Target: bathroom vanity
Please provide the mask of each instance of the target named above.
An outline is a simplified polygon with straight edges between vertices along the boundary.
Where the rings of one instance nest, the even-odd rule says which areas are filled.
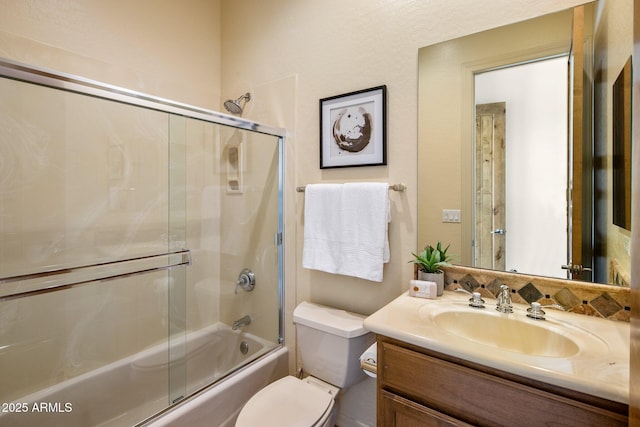
[[[494,303],[483,309],[470,308],[464,295],[447,291],[439,300],[421,300],[404,294],[365,320],[365,327],[377,334],[378,348],[377,420],[379,426],[515,425],[610,426],[627,426],[629,328],[627,323],[610,321],[551,310],[547,310],[547,320],[540,321],[526,318],[526,306],[515,305],[513,314],[496,313]]]

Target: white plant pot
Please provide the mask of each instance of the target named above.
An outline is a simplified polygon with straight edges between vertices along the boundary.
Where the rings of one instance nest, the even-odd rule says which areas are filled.
[[[444,286],[444,272],[440,270],[435,273],[427,273],[421,270],[418,270],[418,279],[426,281],[435,282],[437,285],[437,296],[441,296],[443,294]]]

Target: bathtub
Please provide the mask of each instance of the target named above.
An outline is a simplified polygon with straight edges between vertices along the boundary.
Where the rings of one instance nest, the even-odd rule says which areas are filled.
[[[143,427],[233,427],[240,411],[246,402],[259,390],[270,383],[287,375],[288,369],[288,351],[286,347],[280,347],[264,357],[254,362],[215,385],[190,398],[147,423],[143,423]]]
[[[12,402],[0,402],[0,426],[30,427],[45,426],[105,426],[131,426],[141,422],[148,426],[188,425],[232,426],[241,407],[257,390],[288,373],[287,348],[247,333],[232,330],[226,325],[218,323],[186,335],[186,366],[182,365],[188,382],[182,389],[188,397],[166,410],[170,398],[168,392],[168,348],[166,341],[138,353],[34,393]]]

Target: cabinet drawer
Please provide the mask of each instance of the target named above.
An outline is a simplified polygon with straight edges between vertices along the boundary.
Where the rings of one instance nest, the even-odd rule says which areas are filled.
[[[382,407],[383,421],[381,425],[385,427],[454,427],[470,427],[472,426],[426,407],[388,392],[382,390],[380,403]]]
[[[528,386],[458,365],[383,341],[379,341],[379,385],[383,388],[455,418],[477,425],[551,425],[584,427],[585,426],[627,426],[627,417],[607,410],[576,401]]]

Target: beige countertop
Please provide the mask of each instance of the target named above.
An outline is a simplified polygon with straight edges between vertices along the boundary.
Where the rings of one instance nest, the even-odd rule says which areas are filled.
[[[497,317],[510,316],[508,320],[515,320],[515,330],[519,331],[518,325],[522,325],[523,339],[527,339],[525,330],[534,327],[546,328],[556,334],[568,338],[577,345],[577,350],[566,356],[559,357],[506,350],[498,345],[500,331],[496,331],[496,342],[476,341],[439,325],[436,320],[439,313],[455,311],[475,319],[474,308],[468,307],[469,295],[445,290],[444,295],[434,300],[411,297],[406,292],[364,320],[364,327],[372,332],[493,368],[607,399],[628,404],[629,394],[629,366],[630,328],[628,323],[608,320],[545,308],[547,320],[534,320],[526,317],[526,305],[514,304],[514,313],[506,314],[498,313],[495,309],[495,300],[488,300],[485,309],[478,313],[477,320],[470,328],[477,328],[487,320],[493,320]],[[457,324],[458,329],[466,327]]]

